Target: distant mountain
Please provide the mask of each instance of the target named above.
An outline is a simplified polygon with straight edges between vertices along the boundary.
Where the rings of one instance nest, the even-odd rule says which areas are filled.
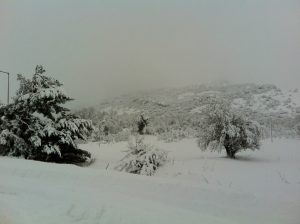
[[[180,88],[172,88],[158,89],[151,91],[138,92],[109,99],[102,102],[97,106],[92,108],[86,108],[78,112],[78,115],[84,118],[92,119],[94,124],[101,129],[105,128],[107,133],[112,134],[116,134],[126,130],[132,130],[135,126],[141,114],[149,117],[149,125],[148,130],[149,134],[165,135],[164,138],[177,139],[187,137],[196,137],[199,130],[201,119],[201,109],[215,97],[226,99],[235,108],[254,120],[258,121],[262,126],[265,138],[271,135],[284,136],[295,135],[295,126],[296,116],[300,117],[300,92],[298,89],[288,90],[282,90],[273,85],[243,84],[217,83],[219,84],[206,84],[191,86]]]
[[[127,114],[138,113],[147,113],[151,116],[158,116],[167,113],[177,113],[182,114],[193,113],[197,113],[211,96],[223,97],[229,100],[233,107],[267,116],[272,116],[278,118],[291,118],[295,116],[297,112],[300,113],[300,90],[296,89],[290,90],[282,90],[273,85],[243,84],[235,84],[221,83],[219,84],[206,84],[181,88],[177,88],[159,89],[154,91],[140,92],[133,94],[125,95],[104,101],[98,107],[98,109],[106,111],[111,110],[117,111],[118,114],[129,113]]]

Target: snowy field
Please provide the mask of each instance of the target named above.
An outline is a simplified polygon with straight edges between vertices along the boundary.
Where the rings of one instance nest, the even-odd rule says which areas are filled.
[[[89,167],[79,167],[71,165],[52,164],[26,160],[0,157],[0,224],[65,224],[74,223],[87,224],[126,223],[130,224],[161,223],[185,223],[210,224],[227,223],[296,224],[300,223],[300,140],[277,139],[272,143],[268,140],[264,142],[260,151],[239,153],[237,160],[228,159],[222,154],[207,152],[201,152],[198,148],[194,139],[189,139],[174,143],[165,143],[159,142],[152,138],[146,140],[169,151],[169,162],[152,177],[135,175],[113,171],[114,167],[123,156],[126,149],[127,142],[102,145],[95,143],[86,144],[81,147],[89,150],[97,160]]]

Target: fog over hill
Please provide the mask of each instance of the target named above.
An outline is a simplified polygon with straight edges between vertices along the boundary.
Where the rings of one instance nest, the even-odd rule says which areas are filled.
[[[76,99],[73,107],[84,105],[91,105],[107,97],[119,95],[129,91],[149,88],[181,86],[212,81],[226,80],[236,82],[273,83],[282,88],[299,88],[300,26],[300,4],[298,0],[264,0],[228,1],[192,0],[180,1],[176,0],[152,1],[121,0],[109,1],[82,1],[64,0],[39,1],[33,0],[22,1],[1,0],[0,15],[1,34],[0,39],[0,70],[11,72],[11,95],[18,86],[15,75],[19,73],[29,77],[34,73],[33,68],[38,64],[43,65],[48,72],[63,83],[68,94]],[[6,75],[0,75],[0,100],[6,101]]]

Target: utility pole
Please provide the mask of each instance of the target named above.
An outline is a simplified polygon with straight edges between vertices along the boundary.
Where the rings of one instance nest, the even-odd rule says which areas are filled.
[[[9,72],[1,71],[0,72],[6,74],[8,78],[8,82],[6,83],[8,84],[7,91],[7,106],[9,103],[9,91],[10,93],[9,86],[10,86],[9,79],[9,74],[10,76]]]
[[[1,71],[0,72],[6,74],[8,78],[7,85],[8,83],[7,92],[7,106],[9,103],[9,98],[10,88],[9,90],[10,85],[9,80],[10,82],[9,75],[10,75],[9,72]]]

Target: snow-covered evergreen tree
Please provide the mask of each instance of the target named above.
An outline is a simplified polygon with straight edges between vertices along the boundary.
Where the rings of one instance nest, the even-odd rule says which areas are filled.
[[[259,149],[260,133],[259,123],[250,120],[240,114],[232,109],[229,102],[223,101],[215,98],[212,102],[206,105],[202,109],[201,117],[202,115],[201,129],[198,142],[201,149],[204,150],[219,151],[225,149],[227,154],[230,158],[235,158],[235,154],[241,150],[252,149]]]
[[[86,151],[79,149],[75,141],[77,139],[85,139],[91,132],[93,128],[91,121],[78,118],[62,105],[71,100],[65,93],[60,82],[48,76],[44,75],[45,71],[42,66],[37,66],[32,79],[27,79],[20,74],[17,79],[21,82],[13,103],[9,105],[0,108],[0,154],[5,155],[18,156],[22,156],[27,159],[31,159],[43,161],[67,163],[74,163],[89,162],[91,155]]]
[[[129,140],[128,145],[129,150],[127,152],[126,156],[122,159],[120,164],[116,168],[117,170],[124,171],[131,173],[151,176],[154,175],[155,171],[166,162],[167,158],[167,152],[161,149],[155,147],[151,145],[144,143],[144,137],[137,135],[139,136],[134,136]]]

